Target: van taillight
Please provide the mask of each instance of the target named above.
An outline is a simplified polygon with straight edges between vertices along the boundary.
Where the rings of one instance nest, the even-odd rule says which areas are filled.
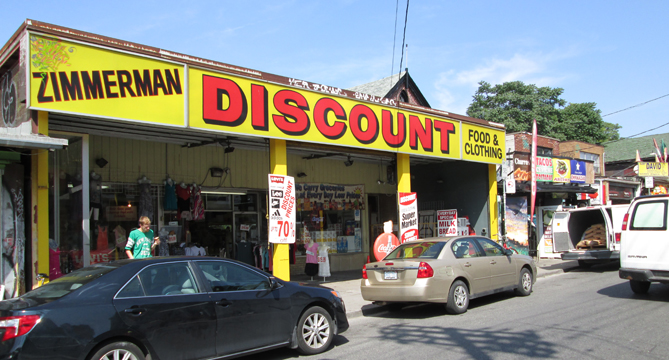
[[[629,213],[626,213],[624,216],[622,224],[622,230],[625,231],[627,230],[627,226],[629,217]]]
[[[4,331],[1,341],[5,341],[13,338],[27,334],[40,320],[40,315],[21,315],[19,316],[0,317],[0,331]]]
[[[432,268],[429,264],[425,262],[421,262],[418,269],[417,278],[428,278],[433,277],[434,273],[433,269]]]
[[[621,233],[615,233],[615,239],[616,243],[620,243],[621,237]]]
[[[362,278],[364,279],[368,279],[366,268],[366,265],[363,265],[362,272]]]

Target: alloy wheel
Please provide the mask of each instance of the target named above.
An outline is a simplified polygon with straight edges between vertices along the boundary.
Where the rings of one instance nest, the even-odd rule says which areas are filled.
[[[326,344],[330,335],[329,326],[329,322],[321,313],[314,313],[309,315],[305,321],[302,328],[302,335],[306,344],[311,348],[316,349],[320,348]]]
[[[101,357],[100,360],[137,360],[138,358],[131,352],[127,350],[123,349],[115,349],[108,352]]]

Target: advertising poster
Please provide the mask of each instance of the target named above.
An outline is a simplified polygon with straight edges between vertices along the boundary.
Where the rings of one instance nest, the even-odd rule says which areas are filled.
[[[571,177],[570,181],[573,183],[586,183],[586,167],[584,161],[575,160],[571,160]]]
[[[296,183],[295,188],[297,201],[297,211],[332,210],[364,210],[364,194],[365,192],[364,185],[342,185],[322,183]]]
[[[560,253],[554,253],[553,250],[553,225],[552,227],[555,212],[561,208],[561,206],[549,206],[545,207],[539,207],[537,213],[538,229],[540,233],[538,234],[539,238],[539,254],[541,258],[560,258]]]
[[[528,230],[528,209],[527,198],[523,196],[524,197],[506,197],[506,207],[505,211],[506,215],[506,222],[507,246],[520,254],[529,255]]]
[[[571,169],[571,165],[570,160],[564,159],[553,159],[553,182],[562,183],[569,183],[570,181]]]
[[[418,220],[417,199],[416,192],[406,193],[399,192],[400,239],[401,243],[418,239]]]
[[[457,209],[452,209],[448,210],[437,210],[437,221],[438,237],[454,236],[458,235],[457,220]]]
[[[553,181],[553,160],[552,158],[536,156],[536,181],[540,181],[549,182]]]
[[[268,176],[269,184],[269,243],[291,244],[295,243],[295,185],[294,178],[290,176],[269,174]]]

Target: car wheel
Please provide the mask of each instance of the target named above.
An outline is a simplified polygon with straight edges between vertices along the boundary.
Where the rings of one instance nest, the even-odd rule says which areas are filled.
[[[326,310],[321,307],[315,306],[308,309],[301,317],[298,323],[298,347],[300,352],[306,355],[311,355],[320,353],[328,349],[333,339],[333,328],[334,324],[330,315]]]
[[[533,285],[532,280],[533,280],[531,272],[527,268],[523,268],[520,273],[518,288],[516,289],[516,293],[521,296],[529,296],[532,291],[532,287]]]
[[[632,290],[635,294],[646,294],[648,291],[651,284],[650,282],[644,281],[630,280],[630,286]]]
[[[145,360],[145,357],[142,351],[135,345],[129,342],[115,342],[104,346],[97,351],[89,360],[116,360],[120,359],[127,360]]]
[[[446,305],[446,309],[449,314],[461,314],[467,311],[468,306],[469,302],[468,289],[467,285],[463,281],[459,280],[453,283],[450,289]]]

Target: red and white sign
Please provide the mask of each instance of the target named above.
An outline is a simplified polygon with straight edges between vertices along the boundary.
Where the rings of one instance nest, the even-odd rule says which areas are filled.
[[[269,243],[291,244],[295,242],[295,183],[294,178],[289,176],[268,174],[269,188]]]
[[[399,192],[399,198],[400,238],[402,243],[409,241],[418,239],[418,221],[417,198],[416,192],[406,193]]]
[[[373,247],[373,253],[377,261],[380,261],[393,251],[396,247],[400,245],[400,242],[396,236],[392,233],[386,233],[384,232],[376,238]]]
[[[458,235],[457,228],[457,209],[452,209],[448,210],[437,210],[437,223],[438,237],[456,236]]]

